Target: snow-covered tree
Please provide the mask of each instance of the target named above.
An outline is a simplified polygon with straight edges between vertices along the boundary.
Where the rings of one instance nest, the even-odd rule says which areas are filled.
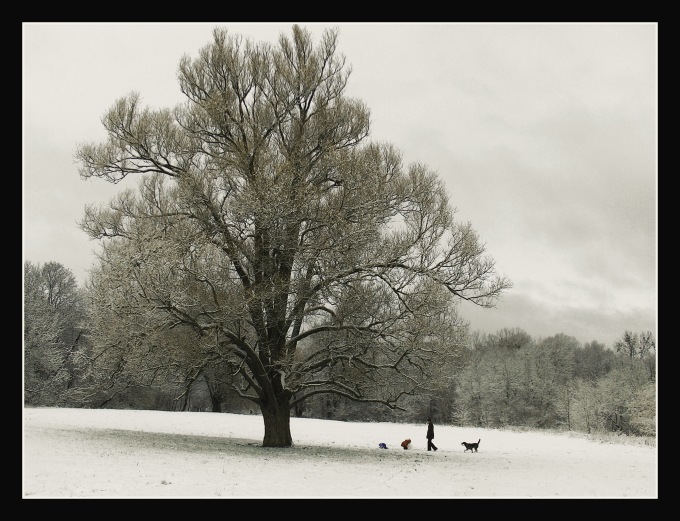
[[[81,367],[79,359],[78,346],[81,339],[83,314],[82,298],[73,274],[61,264],[54,262],[49,262],[42,265],[25,261],[24,266],[24,397],[26,404],[37,405],[53,405],[67,402],[66,391],[74,385]]]
[[[250,42],[219,28],[197,58],[183,57],[178,70],[179,85],[187,101],[173,109],[142,109],[140,97],[134,93],[117,101],[102,120],[109,137],[103,144],[80,144],[77,153],[82,178],[98,177],[115,183],[131,174],[142,175],[138,191],[123,191],[107,209],[88,208],[81,225],[94,238],[106,238],[100,266],[92,281],[98,303],[132,336],[111,335],[98,338],[101,349],[121,348],[120,338],[126,338],[127,349],[148,349],[148,336],[189,327],[197,339],[181,354],[178,346],[135,360],[146,372],[148,361],[217,366],[236,393],[259,406],[265,423],[264,446],[291,446],[290,409],[314,394],[333,393],[354,400],[398,407],[400,398],[426,387],[434,370],[455,353],[466,327],[455,306],[460,299],[490,307],[510,283],[496,274],[494,265],[470,224],[457,222],[441,179],[424,164],[403,165],[399,151],[391,145],[369,142],[370,112],[361,101],[343,95],[351,72],[337,49],[337,30],[326,30],[317,46],[308,31],[294,25],[290,36],[281,35],[277,45]]]

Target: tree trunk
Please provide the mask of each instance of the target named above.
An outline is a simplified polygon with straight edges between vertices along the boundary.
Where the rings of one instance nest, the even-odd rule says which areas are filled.
[[[262,405],[261,409],[264,422],[265,431],[263,443],[263,447],[288,447],[292,446],[292,438],[290,428],[290,408],[287,400],[285,403],[272,406]]]

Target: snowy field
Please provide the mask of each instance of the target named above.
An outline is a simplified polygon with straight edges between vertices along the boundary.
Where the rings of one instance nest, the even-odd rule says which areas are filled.
[[[634,443],[603,443],[578,435],[504,431],[435,425],[436,452],[426,451],[426,424],[358,423],[300,418],[290,419],[294,446],[286,449],[261,448],[264,429],[261,416],[184,412],[25,408],[23,412],[23,457],[22,498],[458,498],[658,498],[658,448]],[[479,453],[464,452],[460,442],[480,439]],[[399,444],[406,438],[413,439],[411,450],[403,450]],[[377,448],[382,441],[388,445],[387,451]]]

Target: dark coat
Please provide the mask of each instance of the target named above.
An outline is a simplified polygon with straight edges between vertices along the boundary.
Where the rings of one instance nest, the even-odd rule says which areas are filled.
[[[428,422],[427,433],[426,438],[429,439],[434,439],[434,427],[432,422]]]

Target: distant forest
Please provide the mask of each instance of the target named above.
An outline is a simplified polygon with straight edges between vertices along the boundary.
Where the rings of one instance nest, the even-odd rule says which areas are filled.
[[[527,428],[569,430],[589,433],[606,432],[652,437],[656,435],[656,341],[652,332],[624,331],[611,347],[594,340],[584,344],[563,333],[536,339],[518,327],[489,334],[471,332],[457,349],[455,360],[439,371],[440,375],[418,393],[402,397],[400,409],[390,409],[381,404],[358,403],[339,395],[316,395],[295,407],[291,414],[296,416],[351,421],[421,422],[430,416],[438,424],[500,428]],[[204,411],[257,414],[258,409],[220,383],[220,376],[200,368],[178,367],[174,377],[136,379],[133,371],[114,366],[98,367],[88,330],[87,290],[78,286],[70,270],[55,262],[38,265],[24,262],[24,404],[30,406],[141,409],[176,411]]]

